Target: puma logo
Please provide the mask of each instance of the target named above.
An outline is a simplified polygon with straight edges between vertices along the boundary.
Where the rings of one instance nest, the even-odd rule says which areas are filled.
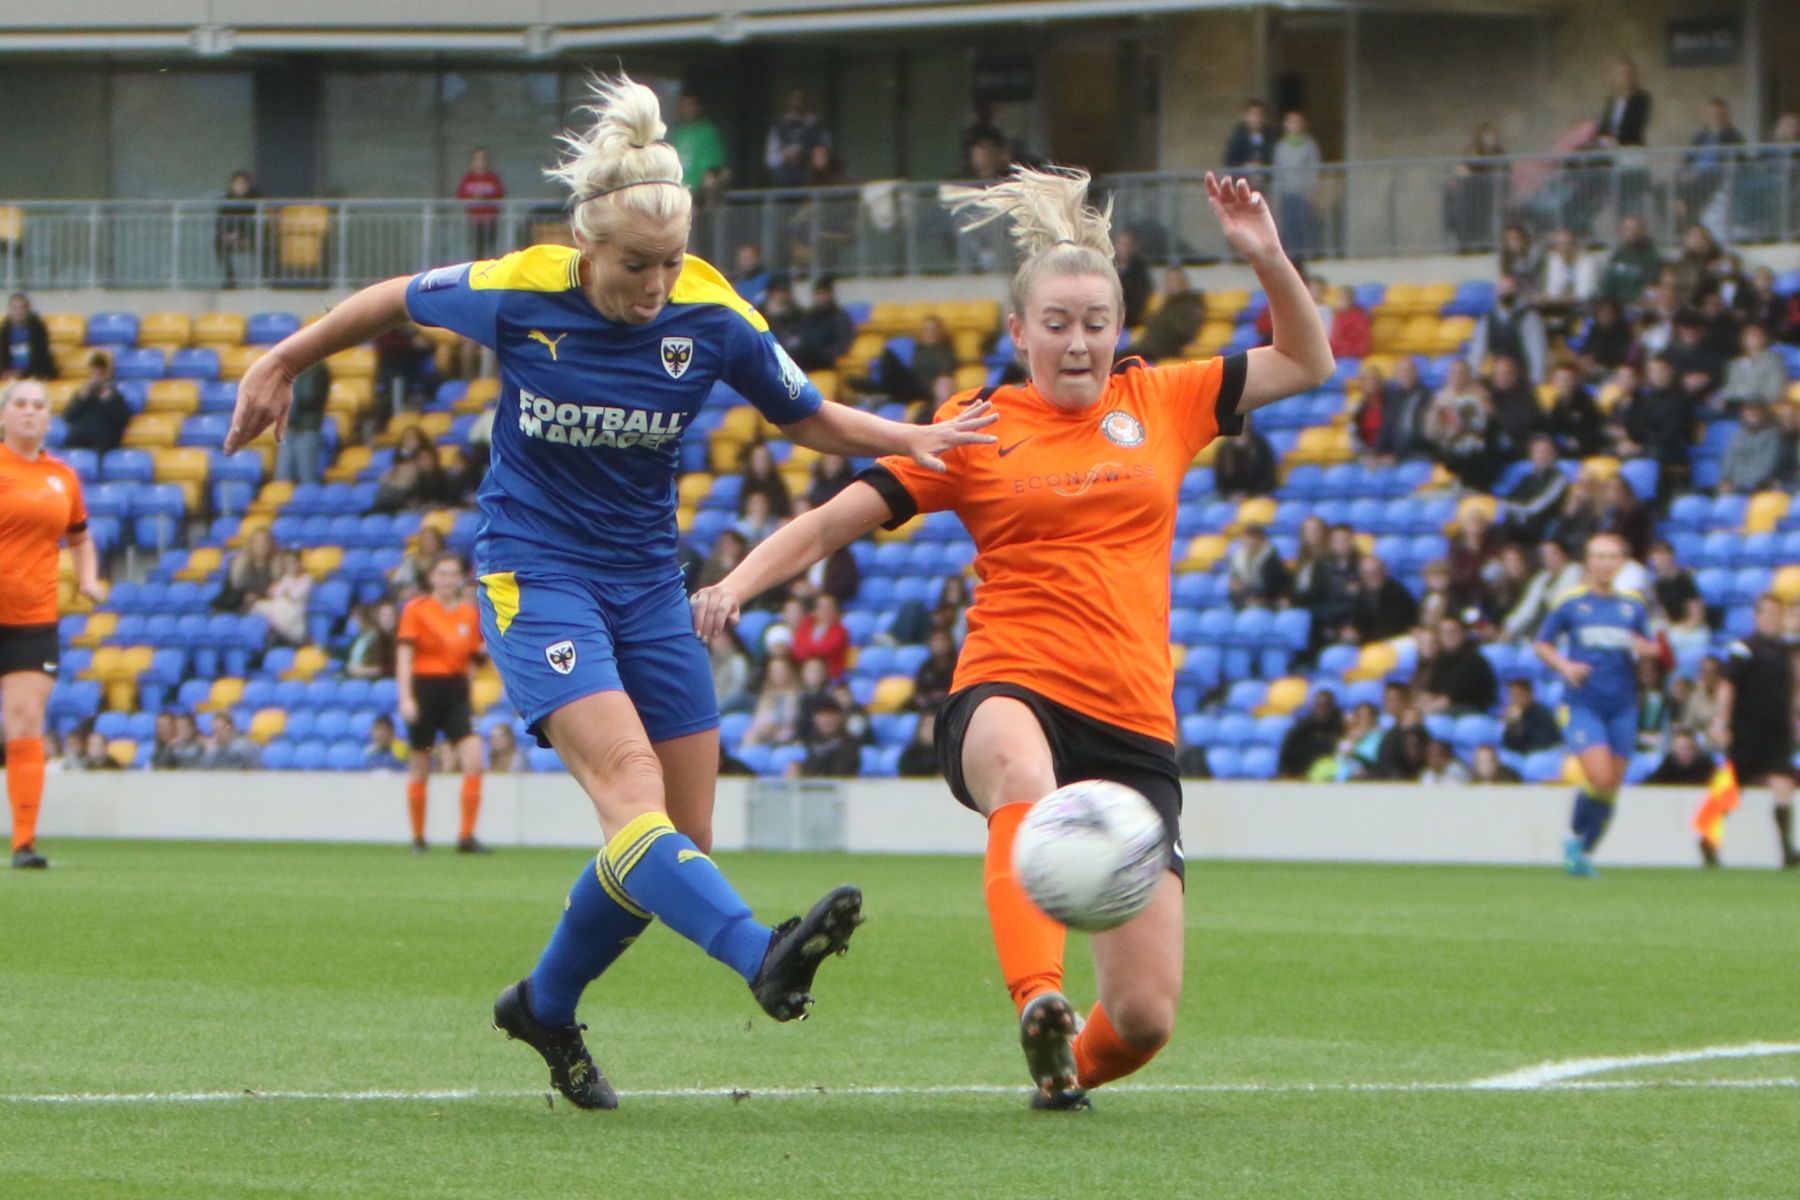
[[[568,336],[567,332],[561,333],[553,339],[538,330],[531,330],[528,335],[529,339],[543,344],[548,350],[553,361],[557,361],[558,355],[558,343]]]

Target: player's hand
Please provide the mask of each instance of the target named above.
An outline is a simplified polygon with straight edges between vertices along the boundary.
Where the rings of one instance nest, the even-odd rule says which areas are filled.
[[[939,455],[949,449],[960,445],[996,442],[995,436],[980,431],[998,419],[990,401],[982,400],[970,406],[954,417],[918,428],[911,438],[912,444],[908,452],[913,461],[931,470],[942,473],[948,468]]]
[[[277,442],[284,439],[293,399],[292,390],[293,376],[274,353],[268,353],[256,360],[239,383],[235,407],[223,447],[225,453],[232,453],[245,446],[273,426]]]
[[[404,696],[398,699],[398,710],[403,722],[410,725],[416,722],[418,718],[418,709],[415,700],[409,696]]]
[[[103,583],[97,579],[80,581],[77,586],[80,594],[95,603],[103,602],[106,595],[106,589]]]
[[[1265,198],[1244,179],[1229,176],[1217,177],[1209,171],[1204,179],[1209,203],[1227,242],[1235,252],[1252,264],[1281,257],[1283,250],[1273,217]]]
[[[709,641],[712,637],[737,623],[740,616],[739,601],[734,592],[719,585],[698,590],[691,598],[691,604],[695,633],[702,641]]]
[[[1591,674],[1592,669],[1590,664],[1572,661],[1566,661],[1558,671],[1571,686],[1579,687],[1583,685]]]

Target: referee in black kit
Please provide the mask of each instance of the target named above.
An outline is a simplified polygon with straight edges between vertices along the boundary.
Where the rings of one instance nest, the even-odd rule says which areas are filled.
[[[1754,633],[1730,646],[1710,736],[1714,745],[1724,749],[1734,768],[1741,788],[1765,784],[1772,793],[1784,867],[1800,867],[1800,852],[1796,851],[1793,832],[1794,648],[1781,640],[1782,602],[1774,595],[1763,595],[1756,604]]]

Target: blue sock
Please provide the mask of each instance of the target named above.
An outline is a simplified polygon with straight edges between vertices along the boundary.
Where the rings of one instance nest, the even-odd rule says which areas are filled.
[[[1583,848],[1585,853],[1591,854],[1597,846],[1609,826],[1615,810],[1615,805],[1610,798],[1602,798],[1589,793],[1590,809],[1589,832],[1583,837]]]
[[[1577,789],[1570,821],[1570,832],[1584,843],[1587,839],[1592,817],[1592,801],[1586,789]]]
[[[607,894],[599,879],[597,860],[586,865],[570,891],[563,914],[530,977],[528,994],[533,1017],[547,1025],[573,1025],[578,1002],[586,986],[600,976],[648,926],[648,919],[622,907]]]
[[[600,880],[612,899],[643,916],[654,915],[676,932],[701,947],[710,956],[732,968],[748,982],[760,967],[770,942],[771,930],[753,920],[751,911],[711,861],[691,840],[676,831],[666,815],[657,811],[635,818],[609,842],[599,858]]]

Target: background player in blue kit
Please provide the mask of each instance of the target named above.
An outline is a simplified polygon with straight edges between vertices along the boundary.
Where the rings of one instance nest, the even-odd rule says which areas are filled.
[[[489,471],[478,492],[478,603],[484,639],[512,702],[544,745],[553,745],[596,807],[607,844],[571,890],[564,913],[533,973],[500,994],[494,1023],[543,1054],[558,1090],[581,1108],[614,1108],[618,1098],[589,1055],[574,1016],[579,996],[656,917],[740,974],[772,1017],[803,1017],[817,964],[842,949],[861,916],[857,889],[835,888],[806,914],[772,930],[758,922],[707,856],[718,758],[718,715],[705,645],[695,638],[677,556],[676,479],[680,438],[718,379],[730,384],[796,443],[844,456],[904,455],[940,471],[938,454],[960,444],[991,441],[985,404],[931,427],[900,424],[823,400],[768,332],[767,324],[708,263],[686,255],[692,203],[651,90],[623,78],[596,84],[595,124],[585,135],[564,136],[568,154],[552,176],[569,186],[575,248],[545,246],[372,285],[272,350],[243,380],[225,449],[234,451],[271,426],[284,431],[295,375],[329,355],[409,320],[451,328],[495,350],[502,372]]]
[[[1637,710],[1636,658],[1658,653],[1656,644],[1649,640],[1649,608],[1638,593],[1614,591],[1613,582],[1626,560],[1626,543],[1613,534],[1592,537],[1586,547],[1586,583],[1556,600],[1533,645],[1538,657],[1566,680],[1566,741],[1580,762],[1587,783],[1576,794],[1569,835],[1564,842],[1564,867],[1573,876],[1597,875],[1590,857],[1613,817],[1616,795],[1634,748]]]

